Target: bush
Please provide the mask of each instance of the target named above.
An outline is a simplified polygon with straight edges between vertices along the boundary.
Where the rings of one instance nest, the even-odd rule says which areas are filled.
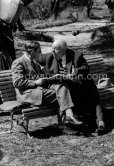
[[[51,8],[50,4],[51,0],[45,0],[47,1],[43,0],[34,0],[31,4],[26,7],[25,8],[22,12],[21,14],[21,18],[22,20],[25,19],[37,19],[35,18],[40,19],[44,19],[49,17],[50,15],[50,6]]]

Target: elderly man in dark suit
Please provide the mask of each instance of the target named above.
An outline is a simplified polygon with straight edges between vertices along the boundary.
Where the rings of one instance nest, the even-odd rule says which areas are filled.
[[[75,114],[77,111],[77,109],[79,105],[82,106],[85,111],[90,109],[90,114],[92,114],[96,116],[97,117],[98,133],[100,134],[104,133],[105,129],[105,125],[103,119],[103,113],[101,107],[100,108],[99,97],[98,92],[96,86],[91,78],[91,80],[90,81],[87,77],[89,70],[88,64],[83,56],[83,53],[79,52],[80,51],[75,51],[72,49],[67,48],[67,44],[64,40],[60,39],[58,39],[54,41],[52,45],[53,50],[51,54],[44,56],[46,57],[39,57],[39,61],[41,64],[45,64],[45,70],[47,74],[47,75],[52,74],[59,74],[63,76],[59,78],[61,82],[66,82],[69,86],[69,87],[74,105],[75,105]],[[91,110],[94,109],[95,109],[95,111]]]
[[[17,100],[21,103],[22,103],[26,102],[36,106],[52,104],[58,104],[60,108],[60,115],[65,114],[66,116],[67,121],[72,123],[75,124],[81,124],[81,122],[77,120],[74,116],[72,111],[72,107],[74,106],[67,83],[61,83],[55,80],[55,79],[57,75],[53,78],[53,76],[49,78],[44,77],[44,73],[40,65],[37,60],[41,53],[41,49],[39,43],[35,43],[25,47],[26,48],[26,52],[19,58],[15,60],[14,61],[12,65],[12,72],[13,84],[15,88],[17,96]]]

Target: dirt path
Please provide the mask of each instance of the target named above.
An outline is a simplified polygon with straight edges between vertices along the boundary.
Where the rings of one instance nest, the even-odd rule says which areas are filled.
[[[56,39],[61,38],[67,41],[68,45],[69,46],[80,47],[80,46],[82,47],[90,44],[91,42],[91,33],[80,33],[79,35],[75,36],[73,36],[72,32],[77,30],[81,30],[82,31],[87,30],[98,27],[106,25],[106,20],[102,21],[97,21],[96,23],[96,21],[80,23],[74,23],[58,27],[55,27],[43,29],[43,31],[47,32],[47,34],[53,36],[55,40]],[[48,48],[50,52],[49,44],[48,47],[44,46],[44,42],[41,42],[42,48],[42,50],[44,53],[48,51],[47,48]],[[64,31],[63,33],[61,32]],[[66,31],[68,32],[65,32]],[[50,44],[51,46],[51,43]]]

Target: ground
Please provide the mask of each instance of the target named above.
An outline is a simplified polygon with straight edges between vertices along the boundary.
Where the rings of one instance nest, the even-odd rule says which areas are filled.
[[[33,137],[33,139],[28,139],[22,127],[15,125],[12,133],[9,133],[10,125],[10,117],[8,113],[0,114],[0,165],[3,166],[114,166],[114,119],[113,121],[114,113],[114,108],[108,108],[104,110],[104,112],[107,130],[106,134],[102,136],[97,136],[94,132],[93,134],[89,128],[80,128],[76,127],[77,134],[75,135],[62,134],[57,126],[57,116],[36,119],[30,121],[29,128]],[[104,59],[105,63],[106,61],[107,70],[114,69],[114,57],[113,59],[114,50],[113,48],[97,49],[93,50],[89,50],[88,47],[92,42],[91,37],[91,32],[83,32],[76,36],[73,36],[72,33],[74,30],[82,30],[84,31],[88,29],[94,28],[98,26],[105,25],[107,21],[105,20],[94,20],[82,23],[75,23],[59,27],[50,28],[46,29],[42,29],[42,31],[49,31],[45,33],[55,38],[61,37],[67,41],[69,47],[74,47],[84,52],[84,56],[89,55],[96,55],[100,54]],[[18,47],[23,48],[24,43],[32,41],[28,40],[22,40],[15,36],[15,44],[17,53],[17,57],[20,56],[20,48],[18,51]],[[51,42],[40,41],[42,52],[46,53],[51,51]],[[57,32],[48,32],[50,31],[70,31],[62,33]],[[113,73],[111,73],[112,82],[113,80]]]

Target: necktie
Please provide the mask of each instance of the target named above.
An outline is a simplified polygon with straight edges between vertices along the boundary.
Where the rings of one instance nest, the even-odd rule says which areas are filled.
[[[63,68],[62,61],[62,59],[59,59],[58,61],[61,68]]]
[[[59,61],[59,72],[62,74],[67,74],[68,73],[67,68],[66,66],[63,66],[62,61],[62,59],[57,60]]]

